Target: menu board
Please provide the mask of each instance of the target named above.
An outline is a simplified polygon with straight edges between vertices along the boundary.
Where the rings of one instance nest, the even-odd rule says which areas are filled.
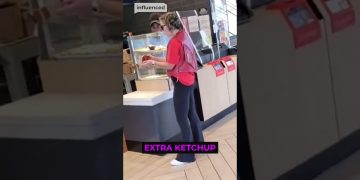
[[[222,43],[228,45],[230,45],[229,36],[229,31],[227,5],[225,0],[211,0],[212,16],[214,23],[214,31],[217,35],[218,36],[217,38],[220,44]]]
[[[210,43],[208,44],[212,44],[211,35],[212,35],[211,30],[210,18],[209,15],[201,15],[203,16],[199,16],[200,29],[204,31],[205,32],[207,36],[205,37],[209,38],[206,40]]]
[[[198,16],[191,16],[187,17],[187,19],[189,28],[189,32],[195,32],[200,30],[199,27],[198,20]]]

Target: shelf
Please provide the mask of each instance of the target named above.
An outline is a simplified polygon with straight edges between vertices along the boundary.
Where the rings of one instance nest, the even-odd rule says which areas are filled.
[[[164,49],[160,50],[134,50],[134,52],[141,53],[159,53],[167,51],[165,50],[167,49]]]
[[[166,75],[150,75],[152,76],[148,76],[140,79],[141,80],[155,80],[164,79],[168,79],[170,78]]]
[[[129,46],[131,59],[134,64],[137,64],[143,61],[141,56],[148,54],[150,54],[157,57],[165,57],[167,49],[167,45],[168,41],[167,37],[161,32],[153,32],[155,33],[144,34],[133,36],[129,36],[128,39]],[[164,72],[160,72],[153,68],[149,69],[142,69],[138,67],[136,69],[136,79],[141,81],[144,80],[146,81],[151,80],[159,80],[166,79],[167,76],[165,70]],[[150,51],[150,47],[155,49]],[[152,39],[151,37],[156,37],[156,39]]]
[[[108,57],[115,58],[113,57],[117,58],[121,58],[121,54],[120,53],[116,54],[107,54],[103,53],[105,54],[83,54],[85,55],[80,54],[76,54],[62,55],[55,55],[53,56],[57,59],[80,59],[95,58]]]
[[[0,45],[0,57],[4,58],[7,62],[14,61],[22,61],[22,60],[30,58],[39,56],[40,47],[39,46],[40,43],[38,38],[33,36],[25,38],[9,43]]]
[[[18,45],[17,44],[25,42],[30,40],[30,41],[38,37],[32,36],[28,36],[30,37],[25,37],[21,39],[16,40],[11,42],[5,43],[0,43],[0,48],[8,46]]]
[[[111,44],[101,43],[99,44],[91,44],[79,46],[62,52],[57,53],[53,56],[56,58],[62,59],[63,58],[86,58],[107,57],[121,57],[121,45],[115,44]]]

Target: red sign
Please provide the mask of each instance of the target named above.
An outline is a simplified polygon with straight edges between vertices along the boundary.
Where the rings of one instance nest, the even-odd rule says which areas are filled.
[[[216,77],[223,75],[225,73],[224,68],[221,62],[219,61],[221,60],[217,60],[207,63],[212,66],[215,71],[216,75]]]
[[[231,56],[226,56],[219,59],[219,60],[223,62],[227,68],[229,73],[231,71],[232,71],[236,69],[236,65],[234,61],[232,60]]]
[[[322,0],[323,5],[324,5],[326,10],[330,17],[331,21],[332,32],[335,33],[343,30],[355,24],[355,13],[352,4],[347,0],[338,1],[330,0]]]
[[[283,1],[274,3],[267,8],[270,9],[280,9],[281,13],[285,19],[293,34],[294,44],[295,48],[299,48],[312,43],[320,39],[321,37],[321,27],[319,21],[309,5],[306,0],[289,0],[287,1]]]

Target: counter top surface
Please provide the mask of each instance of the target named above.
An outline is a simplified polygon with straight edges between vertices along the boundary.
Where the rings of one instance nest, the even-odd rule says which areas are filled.
[[[116,129],[121,128],[121,113],[122,99],[121,94],[49,94],[43,93],[20,100],[0,107],[0,137],[42,138],[90,139],[96,138]]]
[[[173,91],[137,91],[124,95],[124,97],[123,101],[125,106],[153,106],[157,104],[172,98],[173,96]]]

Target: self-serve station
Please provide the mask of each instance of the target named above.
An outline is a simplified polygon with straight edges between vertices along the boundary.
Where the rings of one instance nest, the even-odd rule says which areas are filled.
[[[241,92],[243,101],[245,118],[254,175],[255,180],[269,180],[284,177],[283,175],[320,152],[337,142],[338,138],[337,123],[335,116],[335,106],[332,91],[332,86],[326,38],[326,27],[323,19],[316,14],[312,6],[305,0],[291,0],[289,1],[278,1],[253,9],[253,16],[250,22],[238,26],[238,33],[241,38],[239,42],[239,80],[241,84]]]
[[[323,16],[324,18],[326,33],[326,37],[328,42],[329,62],[330,60],[332,79],[333,77],[334,95],[335,99],[337,116],[339,124],[339,132],[340,138],[344,138],[360,128],[360,113],[358,104],[360,101],[360,85],[358,82],[360,75],[360,53],[359,49],[360,45],[360,36],[359,32],[360,28],[359,16],[360,10],[360,2],[355,0],[320,0],[314,2]]]
[[[225,67],[225,72],[227,79],[228,91],[229,97],[229,101],[230,105],[233,105],[237,103],[237,84],[235,83],[237,80],[237,63],[236,65],[237,60],[237,56],[227,56],[219,59],[221,60],[221,61]]]
[[[200,69],[198,70],[197,75],[199,89],[201,101],[202,109],[203,120],[206,121],[233,105],[236,104],[237,97],[236,94],[237,90],[236,83],[236,56],[226,56],[210,62],[206,64]]]

